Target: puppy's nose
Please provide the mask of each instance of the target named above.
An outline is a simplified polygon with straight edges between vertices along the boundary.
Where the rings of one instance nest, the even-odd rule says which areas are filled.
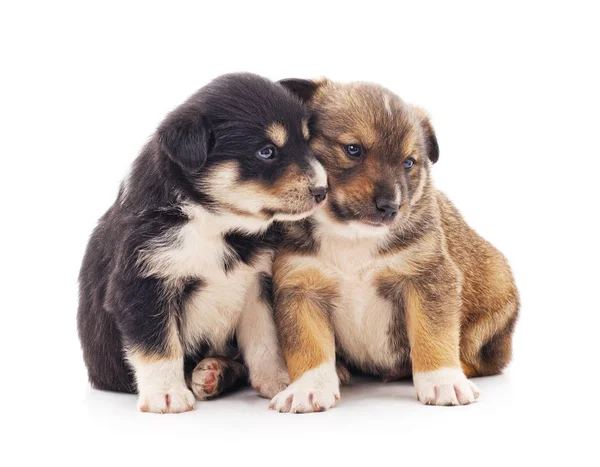
[[[395,215],[398,211],[399,207],[399,203],[395,202],[395,201],[383,198],[376,198],[375,202],[377,209],[382,215],[384,217],[391,217]]]
[[[325,200],[327,192],[327,187],[323,186],[317,186],[319,187],[314,187],[310,189],[310,191],[314,198],[317,203],[320,203]]]

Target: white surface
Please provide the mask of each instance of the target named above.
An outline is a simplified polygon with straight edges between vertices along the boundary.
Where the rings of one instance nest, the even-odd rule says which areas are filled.
[[[494,8],[481,2],[426,4],[411,8],[374,1],[332,6],[325,2],[278,2],[215,3],[119,3],[3,2],[0,13],[1,80],[0,91],[2,239],[1,423],[1,465],[47,464],[104,465],[187,465],[248,463],[264,465],[309,464],[503,465],[523,462],[540,465],[548,461],[597,466],[599,282],[598,176],[600,172],[599,128],[598,15],[591,2],[550,6],[548,2],[503,2]],[[268,402],[247,391],[213,402],[199,404],[193,413],[165,417],[135,413],[135,397],[97,392],[88,388],[76,334],[77,274],[87,238],[96,221],[116,196],[118,185],[141,146],[167,112],[216,75],[235,70],[254,71],[273,78],[328,76],[333,79],[378,81],[430,112],[441,148],[440,162],[434,167],[435,183],[453,199],[472,226],[504,252],[513,266],[522,297],[522,310],[515,337],[515,359],[505,376],[475,380],[482,393],[477,403],[464,407],[427,407],[419,404],[409,383],[369,383],[342,390],[342,401],[332,412],[297,416],[267,412]]]

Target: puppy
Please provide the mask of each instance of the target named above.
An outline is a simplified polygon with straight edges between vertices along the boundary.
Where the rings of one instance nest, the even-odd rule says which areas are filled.
[[[365,373],[392,380],[412,375],[418,399],[426,404],[445,405],[470,404],[480,393],[468,377],[498,374],[511,359],[511,339],[520,303],[511,272],[504,257],[470,228],[450,201],[433,187],[429,170],[439,157],[438,142],[426,113],[406,103],[383,87],[365,83],[341,84],[326,81],[285,80],[283,84],[307,102],[315,118],[311,134],[312,147],[329,175],[329,200],[310,218],[288,226],[274,262],[275,319],[292,384],[272,400],[271,407],[279,411],[307,412],[331,408],[339,398],[339,382],[336,373],[336,358]]]
[[[199,400],[216,395],[221,387],[232,387],[246,376],[244,366],[227,359],[235,354],[235,338],[248,367],[252,384],[266,397],[272,397],[289,382],[271,315],[270,302],[272,249],[275,239],[272,222],[298,220],[312,213],[326,195],[326,176],[322,165],[316,161],[310,149],[306,110],[300,100],[281,86],[252,74],[233,74],[216,79],[167,116],[135,162],[132,171],[121,187],[116,201],[99,222],[90,239],[80,273],[80,302],[78,312],[78,330],[91,384],[98,389],[139,393],[138,409],[151,412],[181,412],[193,409],[194,397],[186,384],[186,376]],[[183,372],[198,363],[193,376]],[[221,356],[198,362],[203,356]]]

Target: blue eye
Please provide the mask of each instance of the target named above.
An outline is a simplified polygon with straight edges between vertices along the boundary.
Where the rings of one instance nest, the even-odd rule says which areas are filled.
[[[358,158],[363,156],[363,148],[359,145],[355,144],[351,144],[349,145],[344,145],[344,149],[346,153],[350,156],[354,158]]]
[[[272,146],[267,146],[258,151],[257,154],[258,157],[264,160],[269,160],[275,157],[275,148]]]
[[[403,163],[403,167],[407,170],[408,170],[412,169],[415,163],[415,160],[412,158],[407,158]]]

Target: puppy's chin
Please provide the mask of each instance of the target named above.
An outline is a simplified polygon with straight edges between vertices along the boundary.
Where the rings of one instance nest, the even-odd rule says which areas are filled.
[[[316,212],[314,217],[320,224],[324,226],[327,233],[351,239],[364,238],[376,238],[384,237],[390,230],[390,226],[386,224],[379,224],[363,222],[355,220],[341,221],[337,219],[331,214],[324,209],[321,209]]]
[[[275,212],[272,218],[275,221],[282,221],[291,222],[301,220],[314,214],[318,209],[320,205],[314,205],[311,209],[299,213],[283,212]]]
[[[382,236],[386,234],[390,231],[389,225],[385,224],[376,224],[357,221],[349,221],[347,224],[347,228],[355,232],[358,236],[367,237],[375,237]]]

